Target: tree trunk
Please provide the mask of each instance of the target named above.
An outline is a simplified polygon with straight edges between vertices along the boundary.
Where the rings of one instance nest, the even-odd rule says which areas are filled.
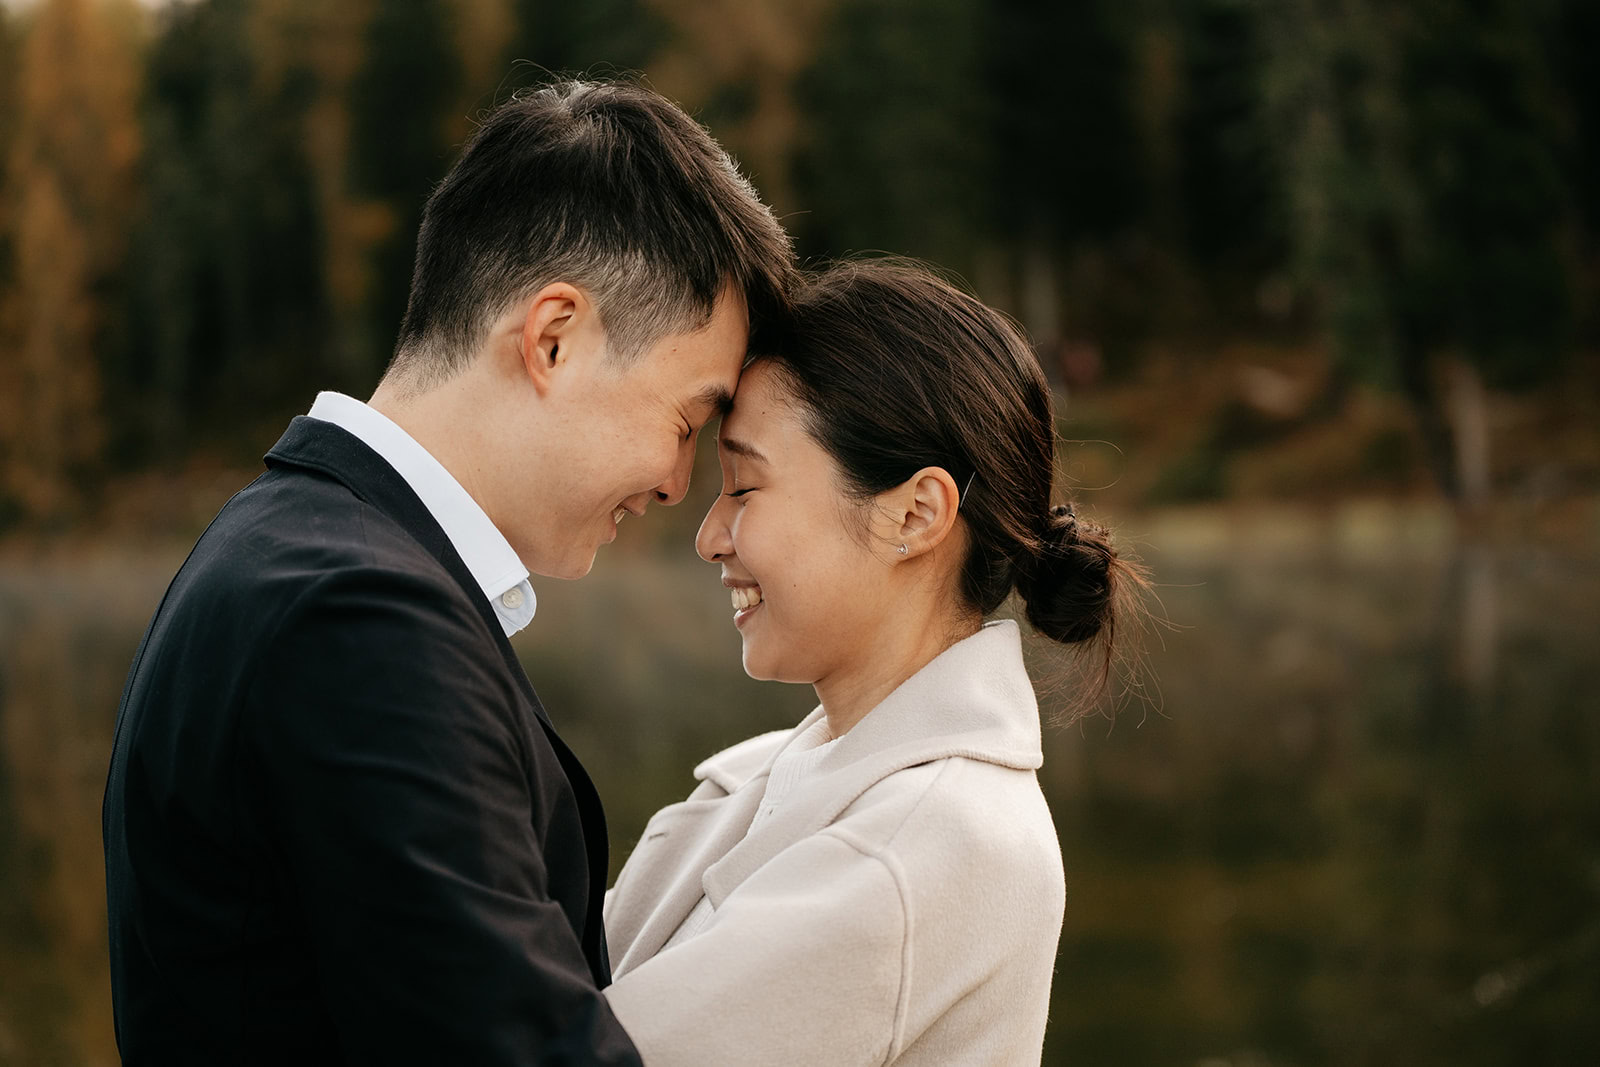
[[[1459,359],[1452,362],[1449,369],[1449,415],[1454,441],[1454,464],[1457,492],[1456,500],[1464,518],[1471,520],[1481,519],[1488,511],[1490,490],[1490,447],[1486,393],[1480,373],[1471,363]]]
[[[1451,429],[1438,388],[1430,367],[1425,346],[1415,339],[1406,336],[1403,327],[1395,342],[1397,347],[1396,360],[1402,389],[1415,415],[1423,441],[1426,460],[1436,483],[1450,500],[1459,501],[1460,491],[1455,462],[1456,456]]]

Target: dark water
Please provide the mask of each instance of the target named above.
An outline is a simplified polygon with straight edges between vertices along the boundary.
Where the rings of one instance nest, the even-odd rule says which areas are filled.
[[[1428,513],[1347,510],[1340,513],[1150,517],[1139,523],[1175,630],[1159,632],[1149,662],[1160,697],[1130,704],[1113,727],[1101,718],[1049,733],[1043,777],[1065,852],[1070,891],[1045,1062],[1081,1064],[1586,1064],[1600,1062],[1600,550],[1600,514],[1579,549],[1517,544],[1462,550]],[[104,554],[82,559],[0,559],[0,1064],[112,1064],[98,815],[115,703],[138,636],[177,560],[165,554]],[[618,863],[652,810],[687,791],[690,766],[740,736],[791,723],[812,706],[810,691],[750,682],[741,675],[725,597],[704,565],[664,563],[620,546],[585,582],[542,584],[539,617],[519,647],[542,694],[607,797]],[[1071,695],[1048,648],[1031,658],[1053,708]]]

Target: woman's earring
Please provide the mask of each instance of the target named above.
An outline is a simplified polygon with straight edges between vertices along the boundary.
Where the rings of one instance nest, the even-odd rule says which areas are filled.
[[[908,545],[905,543],[901,543],[898,548],[898,553],[905,556],[908,552]]]

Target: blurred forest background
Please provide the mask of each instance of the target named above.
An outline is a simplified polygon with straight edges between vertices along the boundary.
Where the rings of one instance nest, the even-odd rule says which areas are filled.
[[[189,543],[320,388],[367,396],[385,365],[404,305],[420,208],[480,114],[550,72],[639,73],[710,126],[781,215],[806,259],[877,249],[933,259],[1026,325],[1059,392],[1062,470],[1083,501],[1151,562],[1173,630],[1151,643],[1150,688],[1117,722],[1049,732],[1042,775],[1068,861],[1069,899],[1045,1062],[1221,1065],[1600,1063],[1600,322],[1600,3],[1579,0],[0,0],[0,1064],[113,1064],[98,818],[116,699],[140,632]],[[715,460],[704,454],[690,502],[623,536],[582,584],[540,583],[540,615],[517,649],[606,798],[618,862],[653,809],[686,793],[688,768],[719,746],[804,715],[812,695],[743,679],[721,591],[689,552]],[[1050,650],[1034,649],[1047,715],[1062,703]]]
[[[1081,437],[1140,441],[1140,462],[1114,472],[1118,498],[1138,503],[1429,488],[1482,503],[1491,487],[1544,497],[1595,487],[1600,471],[1594,408],[1600,245],[1600,78],[1589,54],[1600,38],[1600,8],[1587,0],[770,0],[596,0],[574,5],[525,0],[178,0],[41,0],[0,6],[0,522],[54,530],[90,519],[122,478],[212,460],[253,461],[265,439],[324,386],[366,395],[385,364],[405,301],[420,205],[480,113],[545,71],[638,71],[712,127],[786,220],[808,258],[876,248],[931,258],[1023,321],[1068,389],[1140,392]]]

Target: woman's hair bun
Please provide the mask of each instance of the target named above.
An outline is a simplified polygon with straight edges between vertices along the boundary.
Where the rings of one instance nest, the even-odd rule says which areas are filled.
[[[1117,560],[1106,529],[1078,518],[1070,505],[1059,505],[1049,510],[1040,539],[1040,550],[1032,560],[1024,561],[1019,570],[1017,588],[1025,603],[1027,619],[1036,630],[1055,641],[1068,644],[1091,640],[1110,622],[1113,609],[1113,570]]]

